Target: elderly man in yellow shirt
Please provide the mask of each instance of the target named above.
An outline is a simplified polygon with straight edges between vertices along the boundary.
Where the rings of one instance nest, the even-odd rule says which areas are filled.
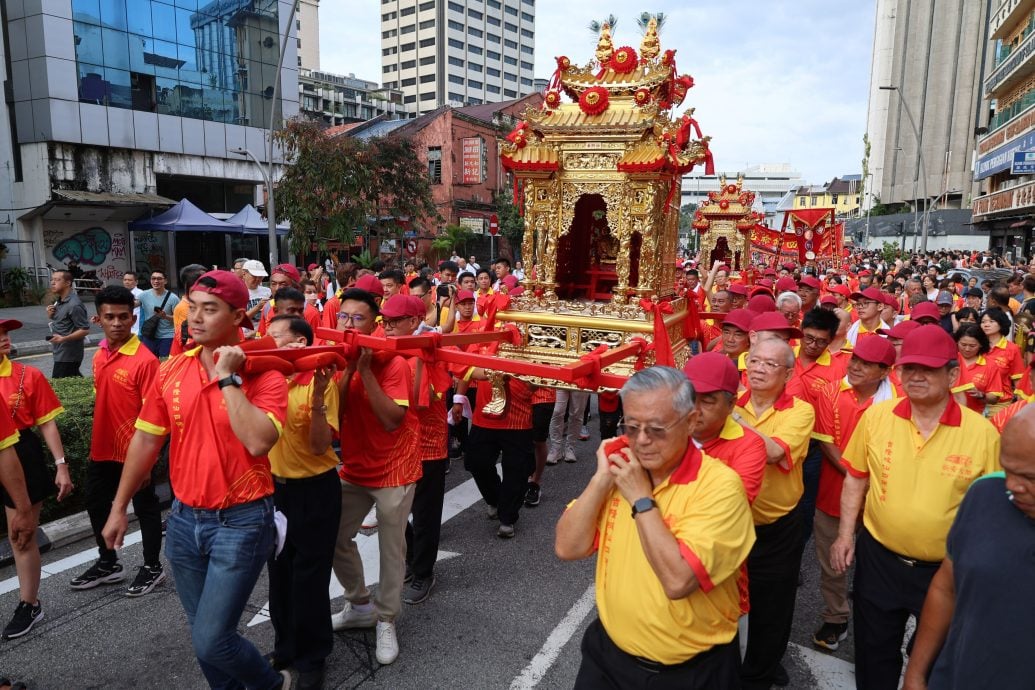
[[[597,468],[586,489],[568,508],[557,525],[555,550],[560,559],[577,560],[597,553],[596,598],[600,618],[589,625],[582,642],[582,661],[574,688],[645,687],[669,689],[738,687],[739,649],[736,624],[740,613],[737,574],[754,541],[749,504],[740,477],[725,464],[702,453],[689,438],[697,416],[693,386],[678,369],[656,366],[635,373],[621,390],[626,434],[617,441],[604,441],[597,452]]]
[[[929,585],[945,554],[947,536],[958,507],[973,479],[998,470],[999,437],[994,427],[979,414],[957,404],[950,391],[959,369],[953,338],[937,325],[925,325],[911,331],[903,340],[898,365],[905,398],[874,404],[862,415],[843,452],[841,461],[847,472],[842,490],[839,534],[831,548],[831,566],[842,573],[856,560],[854,587],[854,627],[857,687],[863,690],[897,689],[903,662],[901,650],[908,615],[919,617]],[[863,526],[856,542],[855,529],[864,501]]]
[[[757,340],[746,356],[746,369],[749,388],[736,403],[735,419],[758,432],[766,444],[767,462],[761,490],[752,507],[757,540],[747,563],[750,604],[748,639],[741,676],[743,688],[768,688],[772,685],[786,685],[789,677],[781,662],[790,637],[803,544],[802,514],[798,506],[804,491],[803,466],[815,420],[814,409],[810,404],[788,393],[787,386],[794,374],[795,356],[789,345],[776,337]]]

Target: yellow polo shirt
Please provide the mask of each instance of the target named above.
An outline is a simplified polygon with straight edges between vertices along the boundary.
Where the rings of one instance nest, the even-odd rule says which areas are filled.
[[[843,453],[842,463],[852,476],[870,479],[865,502],[864,525],[877,541],[896,554],[925,561],[939,561],[945,557],[945,541],[959,505],[972,481],[982,475],[999,470],[999,436],[994,427],[980,415],[959,405],[951,396],[935,432],[925,441],[911,419],[911,404],[908,398],[886,401],[872,406],[863,414]]]
[[[339,458],[330,446],[320,455],[314,455],[310,452],[309,441],[313,384],[313,372],[297,373],[288,380],[288,397],[286,419],[280,438],[268,454],[273,476],[294,479],[316,476],[335,468]],[[328,425],[337,433],[339,426],[339,395],[337,386],[332,380],[326,387],[324,399],[327,408],[325,414]]]
[[[691,443],[680,466],[669,478],[654,488],[652,496],[669,528],[677,540],[683,557],[693,570],[701,587],[683,599],[670,601],[646,557],[629,504],[615,488],[605,503],[599,518],[596,578],[596,600],[601,622],[613,642],[627,653],[667,664],[678,664],[735,637],[740,610],[737,575],[755,540],[750,510],[743,485],[737,474],[721,462],[702,453]]]
[[[756,415],[751,399],[751,391],[746,391],[737,402],[735,411],[749,425],[770,438],[784,449],[785,460],[791,469],[786,469],[779,464],[766,464],[761,491],[752,506],[755,525],[771,524],[794,509],[803,494],[802,464],[807,453],[815,419],[814,408],[808,403],[785,392],[760,416]]]

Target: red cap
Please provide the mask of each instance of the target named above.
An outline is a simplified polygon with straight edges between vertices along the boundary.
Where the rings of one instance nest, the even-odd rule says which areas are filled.
[[[769,293],[755,295],[746,303],[746,308],[758,313],[776,311],[776,306],[775,301]]]
[[[318,264],[314,262],[315,263],[310,263],[307,267],[307,271],[312,271],[320,267],[319,266]]]
[[[869,287],[862,291],[851,293],[850,299],[854,301],[864,299],[875,301],[883,304],[885,301],[882,291],[874,287]]]
[[[819,301],[819,305],[828,305],[826,304],[837,306],[838,304],[836,298],[831,295],[826,295],[821,297]]]
[[[384,297],[384,289],[382,284],[376,276],[370,274],[366,274],[357,279],[354,287],[368,292],[376,296]]]
[[[796,264],[790,262],[786,262],[781,264],[781,268],[790,272],[792,272],[797,268]]]
[[[915,329],[904,338],[901,348],[901,354],[898,362],[900,365],[913,364],[935,368],[944,366],[950,361],[955,360],[959,357],[955,341],[944,329],[937,325],[924,325]]]
[[[899,304],[898,298],[894,294],[887,292],[882,291],[883,300],[886,305],[898,310]]]
[[[693,385],[696,393],[708,393],[718,391],[725,391],[735,395],[738,391],[740,380],[740,375],[736,366],[730,358],[719,352],[706,352],[690,358],[682,370]]]
[[[733,294],[746,297],[748,295],[748,291],[746,287],[742,284],[738,283],[732,283],[725,289],[731,294]]]
[[[801,330],[788,324],[786,318],[780,313],[773,311],[758,314],[752,321],[750,325],[750,331],[779,331],[788,333],[789,337],[794,338],[801,338],[803,335]]]
[[[196,281],[189,291],[201,291],[217,297],[225,302],[233,309],[246,309],[249,301],[249,291],[242,280],[232,272],[220,270],[214,270],[205,273]],[[201,282],[214,282],[214,285],[206,285]]]
[[[770,276],[775,277],[777,274],[776,270],[771,267],[769,267],[763,270],[763,276]]]
[[[469,300],[475,300],[475,296],[472,291],[462,289],[457,291],[457,296],[456,301],[459,302]]]
[[[272,269],[272,274],[277,274],[279,273],[287,276],[292,279],[293,282],[298,283],[301,278],[300,274],[297,268],[290,264],[279,264]]]
[[[850,298],[852,293],[849,287],[845,285],[841,284],[835,284],[828,287],[828,292],[839,294],[846,298]]]
[[[940,315],[938,311],[938,307],[932,302],[926,301],[920,303],[913,307],[910,315],[910,319],[916,321],[929,318],[936,322],[940,320]]]
[[[865,269],[860,271],[857,275],[860,277],[867,276],[872,276],[872,272],[868,269]]]
[[[816,290],[820,290],[822,286],[819,280],[812,276],[803,276],[798,282],[799,287],[803,286],[811,288]]]
[[[791,277],[785,276],[778,279],[775,286],[777,293],[788,292],[788,291],[797,293],[798,289],[798,283]]]
[[[887,366],[891,366],[895,364],[895,351],[894,346],[888,339],[877,336],[860,337],[853,349],[852,354],[867,362],[874,363],[883,364]]]
[[[23,323],[17,320],[13,319],[0,319],[0,330],[7,332],[19,329],[23,326]]]
[[[422,299],[413,295],[408,295],[396,294],[384,302],[381,307],[380,312],[383,318],[391,319],[405,317],[412,317],[423,318],[426,314],[426,309]]]
[[[725,318],[722,322],[722,326],[729,325],[733,326],[746,333],[751,330],[751,324],[757,313],[748,309],[735,309],[726,314]]]
[[[894,339],[902,339],[911,332],[922,325],[914,320],[904,320],[894,325],[889,329],[878,329],[877,333]]]

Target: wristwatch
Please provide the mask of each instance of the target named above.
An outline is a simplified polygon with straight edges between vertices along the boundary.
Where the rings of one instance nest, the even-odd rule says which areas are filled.
[[[220,390],[231,386],[239,388],[243,383],[243,380],[239,374],[235,373],[223,378],[218,381],[218,386]]]
[[[635,518],[638,514],[650,511],[651,510],[657,508],[657,504],[654,499],[647,497],[636,500],[632,505],[632,517]]]

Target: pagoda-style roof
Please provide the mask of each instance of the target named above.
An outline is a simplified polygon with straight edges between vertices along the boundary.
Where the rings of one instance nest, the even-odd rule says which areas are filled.
[[[666,151],[652,139],[641,142],[634,146],[627,149],[617,164],[617,170],[624,172],[641,172],[656,171],[663,168],[667,160]]]
[[[508,167],[514,170],[523,171],[531,171],[556,170],[559,165],[559,158],[557,150],[552,146],[544,144],[531,144],[507,154]]]
[[[577,104],[562,104],[554,110],[528,109],[524,114],[525,120],[544,133],[552,131],[596,129],[600,128],[637,130],[641,132],[653,126],[657,112],[656,108],[638,108],[631,101],[624,107],[613,101],[611,107],[599,114],[589,115],[582,111]]]

